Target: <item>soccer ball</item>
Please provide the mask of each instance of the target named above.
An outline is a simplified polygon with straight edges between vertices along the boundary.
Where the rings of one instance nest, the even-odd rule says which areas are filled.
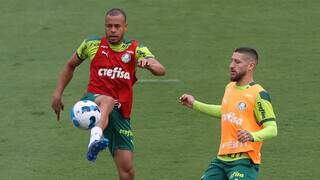
[[[99,108],[97,104],[92,101],[86,100],[80,100],[74,105],[70,112],[70,116],[71,120],[72,121],[74,126],[80,129],[84,129],[85,130],[90,129],[95,126],[96,123],[100,121],[100,116],[101,116]]]

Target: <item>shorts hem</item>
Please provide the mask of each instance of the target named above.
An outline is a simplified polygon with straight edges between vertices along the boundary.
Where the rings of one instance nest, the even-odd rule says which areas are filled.
[[[134,153],[134,150],[127,147],[118,147],[114,149],[112,153],[111,151],[111,153],[114,158],[115,151],[118,150],[126,150],[131,152]]]

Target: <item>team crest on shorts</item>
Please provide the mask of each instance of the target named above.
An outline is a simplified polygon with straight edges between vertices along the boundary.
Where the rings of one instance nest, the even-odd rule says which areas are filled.
[[[131,55],[128,53],[124,53],[126,54],[123,54],[121,58],[122,62],[127,63],[131,60]]]
[[[238,108],[240,111],[244,111],[246,108],[247,107],[245,103],[243,102],[241,102],[238,104]]]

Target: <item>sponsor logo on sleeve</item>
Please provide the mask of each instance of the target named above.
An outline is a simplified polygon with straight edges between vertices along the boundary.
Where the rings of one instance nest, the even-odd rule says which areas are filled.
[[[262,103],[260,102],[256,103],[258,104],[258,109],[261,114],[262,119],[265,119],[266,117],[266,112],[264,108],[262,107]]]

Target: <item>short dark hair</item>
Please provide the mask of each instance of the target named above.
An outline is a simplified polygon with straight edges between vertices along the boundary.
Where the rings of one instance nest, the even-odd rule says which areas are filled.
[[[258,57],[259,59],[257,51],[253,48],[247,47],[240,47],[238,48],[237,48],[233,51],[236,52],[248,55],[258,63]]]
[[[110,15],[111,16],[123,15],[125,19],[126,22],[126,13],[124,12],[125,11],[119,8],[113,8],[111,9],[108,11],[107,10],[106,16]]]

